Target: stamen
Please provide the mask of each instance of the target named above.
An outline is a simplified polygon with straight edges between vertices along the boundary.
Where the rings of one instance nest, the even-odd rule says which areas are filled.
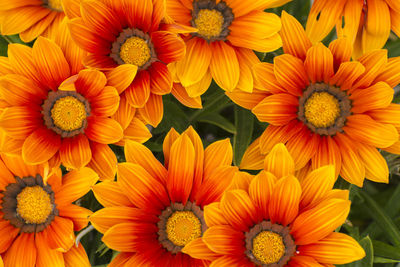
[[[44,122],[47,127],[63,137],[73,137],[83,132],[87,125],[87,118],[90,114],[90,109],[89,102],[80,94],[74,91],[64,91],[61,90],[57,91],[50,91],[47,98],[42,106],[42,111]]]
[[[123,61],[128,64],[132,64],[137,66],[140,67],[144,65],[151,57],[150,50],[148,45],[144,39],[135,36],[127,39],[121,47],[120,52],[120,56]]]
[[[202,236],[202,234],[206,229],[206,225],[204,221],[203,212],[200,207],[195,204],[196,203],[187,202],[185,206],[180,203],[174,203],[165,209],[159,217],[160,220],[157,225],[159,229],[158,234],[158,239],[161,245],[170,252],[174,254],[179,252],[187,244],[191,241]]]
[[[17,196],[17,211],[18,215],[24,219],[26,223],[33,224],[40,224],[45,222],[52,211],[52,207],[50,197],[48,193],[44,191],[42,187],[38,186],[34,186],[32,187],[25,187]]]
[[[285,246],[283,242],[282,238],[279,234],[269,231],[261,231],[253,240],[253,249],[252,251],[254,256],[260,261],[265,264],[269,264],[278,262],[282,257],[285,253]]]
[[[221,1],[217,4],[215,0],[200,0],[196,1],[193,1],[193,5],[192,18],[191,22],[192,26],[199,30],[191,35],[195,36],[200,37],[210,42],[219,40],[224,41],[229,34],[230,31],[229,28],[234,18],[231,8],[223,1]]]
[[[318,83],[314,84],[311,84],[303,93],[299,100],[299,104],[298,119],[304,123],[310,130],[320,135],[334,135],[338,132],[342,132],[342,129],[345,124],[347,117],[351,115],[351,102],[345,92],[338,88],[324,83]]]

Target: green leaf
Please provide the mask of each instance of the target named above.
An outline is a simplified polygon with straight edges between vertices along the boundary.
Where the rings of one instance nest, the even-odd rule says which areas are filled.
[[[0,56],[7,56],[8,44],[10,44],[6,41],[2,35],[0,38]]]
[[[369,208],[368,210],[373,219],[374,219],[384,232],[384,233],[393,245],[400,247],[400,232],[398,228],[393,221],[379,205],[375,201],[375,200],[362,190],[358,189],[357,193],[360,198],[363,199]]]
[[[372,242],[369,236],[366,237],[359,241],[359,243],[363,248],[366,254],[366,255],[362,260],[358,261],[355,263],[355,267],[371,267],[373,266],[374,258],[374,251]]]
[[[374,240],[371,242],[373,243],[374,251],[374,255],[379,257],[386,258],[394,260],[400,261],[400,248],[392,246],[380,241]]]
[[[235,106],[234,112],[235,114],[235,122],[236,134],[234,134],[233,142],[234,156],[234,165],[239,166],[241,162],[244,153],[251,141],[253,132],[254,125],[253,123],[254,119],[254,115],[249,111],[245,109]]]
[[[400,260],[396,260],[390,259],[379,257],[374,257],[374,263],[395,263],[400,262]]]
[[[197,120],[200,122],[210,123],[211,124],[215,125],[228,132],[234,134],[236,133],[236,129],[234,125],[228,120],[224,117],[218,114],[204,114],[200,116],[199,116]]]
[[[155,127],[155,129],[151,132],[154,134],[159,134],[164,132],[168,132],[171,128],[171,127],[175,128],[178,132],[183,132],[189,125],[188,117],[187,116],[185,112],[174,102],[167,100],[163,99],[164,109],[164,114],[163,119],[156,129]]]

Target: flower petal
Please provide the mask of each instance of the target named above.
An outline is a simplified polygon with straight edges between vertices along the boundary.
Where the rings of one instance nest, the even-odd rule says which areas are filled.
[[[122,190],[118,183],[110,180],[106,180],[93,186],[92,189],[94,194],[96,198],[104,207],[123,206],[133,206],[133,205],[125,195]]]
[[[106,85],[107,81],[107,79],[105,75],[101,72],[93,69],[86,69],[81,71],[80,71],[75,82],[74,81],[75,85],[77,91],[89,99],[94,99],[99,95]]]
[[[57,208],[59,212],[59,216],[69,219],[74,223],[74,231],[79,231],[86,227],[87,226],[89,221],[89,217],[93,212],[85,208],[76,205],[70,204],[69,205],[61,206],[57,206]]]
[[[68,168],[74,169],[78,169],[85,166],[91,161],[92,155],[88,139],[85,135],[79,135],[77,136],[63,139],[60,149],[60,157],[63,165]]]
[[[265,155],[261,153],[260,146],[260,138],[258,138],[252,142],[248,147],[245,152],[242,158],[240,163],[240,167],[241,169],[254,170],[259,170],[263,169],[264,163]]]
[[[162,96],[154,94],[150,94],[148,100],[145,104],[143,108],[138,109],[138,111],[141,116],[146,123],[152,125],[153,127],[157,127],[161,121],[163,117],[163,114],[164,110],[163,105]]]
[[[204,233],[202,238],[204,242],[213,252],[224,255],[229,254],[233,254],[241,255],[245,249],[242,243],[245,235],[241,232],[233,229],[229,226],[221,225],[216,225],[218,226],[213,226],[207,229]]]
[[[307,51],[306,58],[304,62],[304,65],[309,78],[312,82],[310,83],[323,82],[327,83],[334,74],[333,63],[333,56],[330,50],[323,45],[322,43],[318,43],[312,47]]]
[[[364,89],[354,90],[349,98],[352,102],[352,107],[351,112],[356,113],[362,113],[371,110],[376,109],[385,108],[389,106],[393,99],[394,91],[387,83],[383,82],[379,82],[369,87]]]
[[[173,62],[180,60],[184,57],[185,53],[185,44],[183,40],[175,34],[170,32],[164,31],[156,31],[151,34],[151,39],[154,45],[158,59],[167,64]]]
[[[264,170],[270,172],[275,175],[278,179],[282,177],[294,174],[294,161],[283,143],[279,143],[274,146],[269,154],[265,157],[264,166]]]
[[[355,81],[365,72],[365,68],[361,63],[356,61],[351,61],[353,62],[345,62],[340,65],[339,68],[333,77],[330,79],[329,84],[337,86],[341,88],[341,90],[348,90],[352,93],[352,86],[354,82]]]
[[[271,196],[273,193],[273,189],[276,183],[277,179],[271,172],[261,171],[258,175],[257,174],[251,182],[248,190],[250,198],[252,199],[254,203],[257,208],[261,218],[262,219],[266,220],[270,218],[269,204],[271,200]]]
[[[87,267],[91,266],[88,257],[84,248],[80,242],[78,246],[79,247],[74,246],[68,251],[65,253],[63,253],[65,265],[68,266],[78,266]]]
[[[320,203],[315,207],[302,213],[297,217],[292,225],[291,234],[296,241],[296,245],[304,245],[313,243],[325,237],[333,231],[339,226],[343,224],[350,210],[350,206],[351,202],[347,200],[337,199],[329,199]]]
[[[359,152],[360,157],[364,163],[366,172],[365,175],[367,179],[377,182],[385,183],[389,183],[389,172],[388,165],[385,159],[377,149],[370,146],[362,145],[358,146]]]
[[[35,244],[34,238],[35,233],[23,233],[17,237],[14,241],[3,257],[5,267],[6,266],[35,266],[36,261],[37,257],[37,250]],[[25,255],[22,258],[21,255]]]
[[[159,95],[164,95],[170,93],[172,88],[172,77],[167,67],[164,63],[158,62],[154,62],[148,69],[151,77],[150,82],[151,93]]]
[[[188,107],[193,108],[201,109],[202,107],[202,102],[200,96],[195,97],[191,97],[189,96],[187,91],[181,84],[175,83],[174,83],[172,87],[172,88],[171,92],[178,101],[182,104]],[[211,74],[209,77],[211,78]],[[211,79],[210,82],[211,84]]]
[[[284,54],[274,58],[274,71],[276,78],[282,87],[292,94],[296,96],[300,96],[309,83],[305,69],[302,61],[299,59],[289,54]]]
[[[92,153],[92,159],[87,166],[95,170],[99,174],[100,180],[110,179],[114,180],[116,172],[117,159],[114,153],[108,145],[102,144],[95,142],[90,142],[90,145]]]
[[[214,142],[207,147],[204,152],[204,178],[208,177],[215,169],[221,166],[230,166],[232,162],[233,156],[232,145],[231,147],[230,139],[226,138],[228,139],[221,140]]]
[[[135,78],[131,84],[125,91],[125,93],[128,103],[134,107],[137,108],[143,107],[149,99],[151,90],[150,87],[150,76],[148,71],[144,70],[142,70],[137,74]]]
[[[4,109],[0,117],[0,125],[7,135],[13,138],[20,140],[24,140],[42,124],[41,120],[41,116],[39,112],[25,106],[15,106]]]
[[[35,130],[32,134],[27,137],[22,147],[22,156],[25,162],[32,164],[36,164],[43,163],[51,158],[59,149],[61,145],[61,137],[52,131],[45,128],[40,128]]]
[[[274,94],[266,97],[252,109],[252,113],[254,113],[260,121],[267,122],[275,126],[285,125],[299,116],[297,114],[299,101],[296,97],[289,94],[282,93],[280,94]]]
[[[117,142],[122,139],[123,135],[123,130],[119,123],[112,119],[104,117],[91,117],[93,116],[87,118],[88,122],[88,126],[85,130],[85,133],[89,139],[102,144],[109,144]]]
[[[116,88],[119,94],[121,94],[133,81],[137,73],[138,68],[136,65],[128,64],[123,64],[105,73],[107,77],[107,84]]]

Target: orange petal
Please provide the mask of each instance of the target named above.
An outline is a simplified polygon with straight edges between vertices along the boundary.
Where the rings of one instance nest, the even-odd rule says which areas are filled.
[[[381,109],[377,109],[368,111],[367,114],[368,115],[373,119],[381,123],[388,124],[393,124],[396,128],[400,126],[400,122],[398,119],[400,115],[400,106],[399,104],[391,103],[388,107]]]
[[[106,86],[97,97],[96,97],[94,101],[91,101],[91,111],[93,115],[104,116],[106,117],[111,116],[116,112],[119,106],[120,97],[117,91],[114,87],[108,86]]]
[[[282,87],[292,94],[296,96],[300,96],[309,83],[306,72],[304,68],[303,62],[299,59],[291,55],[287,54],[283,54],[274,58],[274,71],[276,78]]]
[[[237,189],[238,190],[234,190],[226,191],[223,196],[220,203],[220,208],[226,219],[233,228],[239,231],[247,231],[255,224],[257,216],[257,210],[249,196],[245,191]]]
[[[207,229],[204,233],[202,238],[204,243],[214,252],[221,254],[225,254],[240,255],[244,252],[245,248],[242,243],[245,235],[241,232],[233,229],[229,226],[221,225],[216,225],[218,226],[213,226]]]
[[[33,132],[42,124],[39,112],[35,111],[28,107],[24,106],[14,106],[5,109],[0,117],[0,125],[7,135],[13,138],[22,140],[25,139]]]
[[[353,86],[353,88],[365,88],[371,85],[371,84],[375,79],[384,69],[387,63],[387,50],[376,50],[366,53],[357,60],[364,65],[365,71],[361,77],[357,80]]]
[[[280,85],[275,76],[274,69],[274,65],[270,63],[264,62],[260,62],[262,63],[254,64],[252,68],[255,81],[255,86],[258,85],[259,89],[262,90],[268,91],[275,94],[284,93],[288,91]]]
[[[204,156],[204,177],[209,176],[217,167],[225,165],[231,166],[233,155],[232,147],[228,138],[223,140],[217,141],[211,144],[205,149]]]
[[[128,140],[125,144],[125,151],[124,149],[126,161],[129,162],[141,165],[152,177],[157,178],[160,182],[165,181],[167,175],[167,171],[161,163],[155,158],[153,154],[148,148],[141,144],[137,142]]]
[[[322,265],[317,262],[314,258],[306,256],[296,255],[292,257],[291,257],[289,262],[288,263],[288,267],[311,267],[309,266],[316,267],[327,267],[327,265]],[[331,267],[330,265],[329,267]]]
[[[126,129],[129,125],[134,117],[136,112],[136,109],[134,108],[127,102],[125,94],[121,94],[123,95],[120,95],[120,99],[118,109],[112,116],[111,118],[115,120],[121,125],[123,129]]]
[[[125,195],[117,182],[116,182],[108,180],[97,184],[92,187],[93,192],[96,198],[104,207],[123,206],[133,206],[133,205]]]
[[[202,103],[201,98],[200,96],[194,97],[193,98],[189,96],[187,91],[186,90],[181,84],[175,83],[174,83],[172,87],[172,88],[171,92],[178,101],[182,104],[188,107],[193,108],[202,108]]]
[[[381,148],[387,147],[398,141],[399,135],[396,129],[393,125],[385,124],[377,122],[372,119],[368,115],[360,114],[355,114],[347,117],[347,125],[343,127],[344,132],[354,139],[366,144]]]
[[[137,28],[141,29],[145,32],[147,32],[150,27],[152,23],[151,22],[153,9],[153,5],[152,0],[144,0],[142,1],[135,2],[129,1],[124,1],[123,4],[124,11],[130,28]]]
[[[35,233],[23,233],[17,237],[4,255],[3,259],[5,266],[35,266],[36,261],[37,257],[37,249],[35,245],[35,241],[34,239]],[[22,258],[21,255],[25,255]]]
[[[282,40],[279,34],[277,33],[267,38],[257,37],[243,38],[243,36],[233,35],[232,34],[228,35],[227,39],[235,46],[250,49],[257,51],[266,53],[274,51],[278,49],[282,46]]]
[[[150,96],[150,76],[148,71],[144,70],[141,70],[136,76],[134,80],[130,86],[125,90],[125,94],[127,98],[128,103],[132,105],[133,107],[138,108],[143,107],[148,100]]]
[[[304,65],[308,76],[312,83],[323,82],[327,83],[334,74],[333,63],[333,57],[331,51],[327,48],[320,42],[312,47],[307,51],[306,60],[305,58]]]
[[[333,1],[315,0],[311,8],[310,13],[308,17],[306,28],[306,32],[310,39],[312,43],[315,43],[322,40],[331,30],[339,18],[343,10],[346,1]]]
[[[185,44],[183,40],[175,34],[170,32],[164,31],[156,31],[151,34],[151,39],[154,45],[158,59],[167,64],[173,62],[181,60],[185,54]]]
[[[192,85],[185,87],[185,89],[187,93],[190,97],[195,97],[203,95],[208,89],[209,88],[212,81],[212,76],[210,72],[206,72],[206,73],[200,81]]]
[[[114,180],[116,172],[117,159],[114,153],[108,145],[98,143],[94,142],[90,142],[90,145],[92,153],[92,159],[87,166],[95,170],[99,174],[100,180],[110,179]]]
[[[282,11],[282,29],[280,33],[283,43],[283,49],[285,53],[290,54],[294,56],[303,60],[306,58],[307,51],[312,45],[310,41],[306,35],[302,25],[291,15],[286,12],[287,11]]]
[[[276,94],[268,96],[265,98],[252,109],[252,113],[255,114],[260,121],[267,122],[275,126],[285,125],[297,117],[298,105],[298,98],[295,97],[289,94],[281,93],[283,94]]]
[[[239,91],[249,92],[249,93],[253,92],[253,87],[258,87],[253,84],[253,78],[252,69],[253,65],[261,63],[260,62],[260,61],[253,51],[249,49],[236,47],[235,49],[239,64],[240,70],[240,74],[239,81],[237,85],[237,89],[241,90]]]
[[[87,267],[91,266],[88,257],[84,248],[80,242],[78,246],[79,247],[74,246],[68,251],[65,253],[63,253],[64,258],[65,266],[78,266]]]
[[[194,84],[200,81],[204,76],[208,70],[211,60],[212,56],[212,52],[208,43],[204,39],[195,37],[186,42],[186,54],[184,58],[178,62],[176,64],[177,75],[179,79],[183,86],[189,86]]]
[[[237,167],[231,166],[219,166],[202,182],[197,194],[195,197],[197,205],[207,205],[211,203],[216,201],[220,201],[222,195],[227,189],[230,186],[234,176],[235,172],[237,172]]]
[[[278,179],[282,177],[294,174],[294,161],[283,143],[279,143],[274,146],[269,154],[265,157],[264,166],[264,170],[270,172],[275,175]]]
[[[120,207],[110,207],[102,209],[96,212],[90,217],[90,221],[92,224],[99,232],[104,233],[109,229],[115,225],[122,223],[128,223],[133,221],[140,222],[150,222],[157,223],[158,219],[156,216],[149,213],[143,210],[135,208],[122,206]]]
[[[338,69],[341,64],[350,61],[350,60],[352,53],[352,47],[351,42],[349,38],[340,38],[333,41],[329,44],[329,48],[333,56],[334,63],[334,67],[335,71]],[[356,2],[358,1],[353,1]]]
[[[73,229],[73,224],[71,220],[67,219],[57,216],[56,215],[52,222],[46,229],[47,241],[50,248],[63,252],[67,252],[73,245],[75,240],[75,237]]]
[[[365,72],[365,68],[361,63],[354,61],[352,62],[345,62],[340,65],[339,68],[333,77],[330,79],[329,84],[340,87],[343,90],[348,90],[352,93],[352,86],[354,82],[355,81]]]
[[[379,81],[383,81],[387,83],[392,88],[396,86],[400,83],[400,57],[395,57],[393,58],[389,58],[385,68],[376,78],[374,82],[375,83]]]
[[[61,206],[57,206],[57,208],[59,212],[59,216],[70,219],[74,224],[74,231],[79,231],[86,227],[87,226],[89,221],[89,217],[93,212],[85,208],[75,205],[71,204],[69,205]]]
[[[254,141],[253,141],[246,150],[244,154],[240,163],[240,167],[241,169],[254,170],[259,170],[263,168],[264,163],[265,155],[261,153],[260,146],[260,138],[258,138]]]
[[[256,106],[264,99],[271,94],[267,93],[269,92],[262,91],[255,89],[250,93],[245,92],[239,89],[235,89],[234,91],[230,92],[225,92],[226,95],[236,104],[244,108],[248,109],[252,109]]]
[[[86,165],[90,162],[92,155],[88,139],[85,135],[80,135],[70,138],[66,138],[62,141],[60,149],[60,157],[63,165],[68,168],[74,169],[78,169]]]
[[[142,143],[146,142],[152,136],[148,129],[144,123],[144,122],[135,117],[124,131],[124,139],[120,141],[117,145],[123,145],[123,141],[126,140],[130,140]],[[121,142],[122,142],[122,144],[118,144]]]
[[[210,48],[213,52],[213,56],[211,60],[210,69],[212,75],[216,83],[223,89],[230,92],[235,89],[237,85],[239,80],[240,72],[239,63],[237,58],[236,53],[232,46],[229,45],[221,41],[213,42],[210,44]]]
[[[379,82],[369,87],[364,89],[354,90],[348,99],[352,100],[352,107],[351,111],[354,113],[362,113],[371,110],[376,109],[385,108],[389,106],[393,99],[394,91],[387,83],[383,82]]]
[[[117,142],[122,139],[123,135],[123,130],[119,123],[112,119],[104,117],[91,117],[93,116],[87,118],[88,122],[88,126],[85,130],[85,133],[89,139],[102,144],[109,144]]]
[[[227,225],[229,224],[219,207],[219,202],[214,202],[204,206],[204,218],[206,223],[208,227],[210,227],[218,225]]]
[[[3,253],[8,250],[11,245],[17,241],[15,239],[19,233],[19,229],[13,226],[7,221],[3,219],[3,220],[0,221],[0,235],[1,233],[3,238],[2,238],[0,242],[0,249],[1,253]]]
[[[150,82],[151,93],[159,95],[164,95],[170,93],[172,88],[172,77],[167,67],[164,63],[158,62],[154,62],[148,69],[151,77]]]
[[[301,209],[310,205],[311,206],[317,203],[325,196],[327,192],[331,191],[335,182],[337,178],[335,174],[335,169],[333,165],[328,165],[314,170],[307,174],[307,176],[300,182],[301,184],[302,192],[300,206]]]
[[[362,43],[363,51],[366,52],[376,49],[382,48],[385,44],[389,37],[391,30],[391,20],[390,15],[389,8],[386,1],[368,1],[368,14],[364,26],[362,37]]]
[[[32,41],[44,32],[52,24],[58,15],[58,12],[51,12],[46,16],[36,23],[31,26],[31,27],[20,33],[20,37],[22,41],[27,43]]]
[[[64,55],[60,47],[55,44],[54,41],[41,37],[40,36],[34,44],[32,52],[33,56],[33,59],[40,74],[42,83],[52,89],[56,89],[64,80],[70,76],[70,67],[64,56]]]
[[[154,94],[150,94],[150,95],[147,102],[146,103],[143,108],[138,109],[139,114],[141,115],[145,122],[153,126],[153,127],[157,127],[158,125],[161,121],[163,117],[163,114],[164,110],[163,105],[162,96]]]
[[[169,205],[170,201],[166,191],[164,185],[159,182],[147,172],[144,168],[137,164],[129,163],[120,163],[118,165],[117,180],[122,190],[129,199],[133,203],[138,207],[147,209],[152,212],[158,212],[162,210]]]
[[[8,47],[8,56],[9,62],[13,69],[15,73],[25,76],[34,81],[38,83],[40,81],[40,77],[33,60],[32,52],[32,48],[25,45],[19,44],[10,44]]]
[[[300,254],[305,256],[309,256],[315,259],[320,263],[333,264],[344,264],[359,260],[365,257],[365,253],[362,247],[358,244],[356,240],[346,234],[333,232],[324,238],[313,244],[299,246],[299,250]]]
[[[299,132],[291,137],[286,144],[286,146],[290,154],[293,158],[295,163],[295,169],[297,170],[303,168],[310,160],[315,154],[318,148],[320,141],[320,136],[316,134],[311,133],[308,129],[304,129]]]
[[[168,170],[167,187],[172,202],[181,202],[185,205],[188,198],[192,189],[194,175],[195,161],[195,151],[192,143],[187,135],[188,134],[183,134],[172,144],[169,157]],[[186,157],[182,157],[183,154]]]
[[[266,220],[270,218],[269,205],[273,191],[274,186],[276,183],[277,179],[271,172],[261,171],[258,175],[257,174],[251,182],[248,190],[250,198],[252,199],[259,212],[261,220]]]
[[[98,180],[98,174],[91,169],[86,167],[77,170],[73,170],[63,176],[63,181],[61,190],[55,194],[55,202],[60,205],[69,204],[85,195]]]
[[[312,165],[312,169],[314,169],[327,165],[331,165],[335,166],[335,175],[338,176],[341,169],[342,160],[340,151],[342,150],[339,148],[330,136],[322,136],[324,137],[320,137],[320,140],[319,145],[314,156],[311,161]]]
[[[133,81],[137,73],[138,68],[136,65],[128,64],[123,64],[105,73],[107,78],[107,84],[116,88],[119,94],[121,94]]]
[[[270,217],[272,223],[278,223],[285,226],[291,223],[297,216],[299,211],[299,207],[300,199],[302,194],[302,190],[299,182],[296,177],[290,175],[285,177],[278,180],[273,188],[268,208]]]
[[[106,85],[107,81],[106,77],[102,72],[92,69],[86,69],[81,71],[80,71],[78,75],[74,84],[75,84],[76,90],[87,98],[90,99],[95,99],[102,91]]]
[[[7,12],[7,15],[2,18],[1,31],[3,35],[10,35],[17,34],[24,31],[32,26],[49,14],[51,11],[50,9],[39,6],[30,6],[30,2],[28,6],[19,7]]]
[[[388,183],[389,181],[389,171],[387,163],[385,159],[377,149],[370,146],[362,145],[358,146],[359,152],[360,157],[364,163],[366,172],[366,178],[375,182]]]
[[[359,155],[358,150],[358,146],[356,142],[347,137],[347,135],[342,134],[338,133],[334,139],[339,149],[340,149],[342,161],[340,173],[341,177],[353,184],[358,185],[356,186],[362,187],[365,176],[365,167]]]
[[[212,261],[218,257],[218,254],[217,254],[208,248],[208,247],[201,238],[198,238],[193,240],[187,244],[182,248],[181,252],[187,254],[192,257],[197,259],[206,260]]]
[[[25,161],[30,164],[36,164],[43,163],[51,158],[59,149],[61,145],[61,140],[60,136],[56,134],[52,131],[45,128],[40,128],[35,130],[32,134],[27,137],[22,147],[22,156]]]
[[[35,235],[35,243],[36,247],[39,252],[38,254],[37,252],[37,257],[35,266],[54,266],[58,267],[65,266],[64,263],[63,253],[59,251],[51,249],[49,246],[46,234],[44,232],[40,232]]]
[[[125,266],[125,265],[135,254],[136,253],[125,252],[121,252],[114,258],[113,259],[108,266],[111,267],[121,267]]]
[[[7,74],[0,79],[0,91],[4,99],[10,104],[14,106],[27,106],[31,104],[39,106],[42,105],[43,101],[47,96],[47,92],[34,83],[32,83],[32,80],[23,76],[15,74]]]
[[[312,209],[302,213],[297,217],[292,225],[291,234],[296,241],[296,245],[304,245],[313,243],[325,237],[333,231],[339,226],[343,224],[350,210],[350,206],[351,202],[347,200],[337,199],[329,199],[322,202]]]

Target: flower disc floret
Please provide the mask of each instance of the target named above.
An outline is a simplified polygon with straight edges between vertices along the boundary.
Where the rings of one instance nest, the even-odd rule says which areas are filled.
[[[191,241],[201,236],[202,231],[201,227],[201,223],[197,216],[191,211],[175,211],[168,219],[166,225],[166,231],[168,239],[177,246],[184,246]]]
[[[32,187],[25,187],[17,196],[17,211],[18,215],[24,219],[26,223],[33,224],[40,224],[45,222],[52,211],[52,205],[51,201],[50,196],[41,186],[34,186]]]

